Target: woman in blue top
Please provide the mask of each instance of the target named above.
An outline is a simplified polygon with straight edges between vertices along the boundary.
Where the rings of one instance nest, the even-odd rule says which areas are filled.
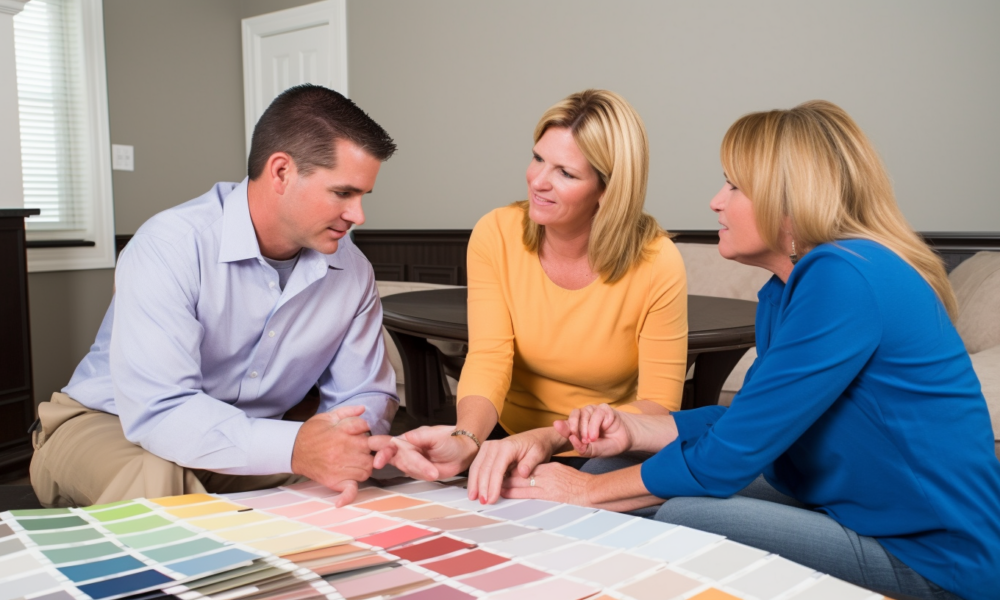
[[[719,250],[724,257],[768,269],[775,274],[760,292],[756,324],[758,357],[729,408],[714,406],[661,416],[629,415],[604,406],[581,409],[556,425],[583,456],[612,456],[631,449],[656,453],[642,464],[598,474],[570,469],[558,464],[540,465],[529,478],[509,477],[505,482],[505,497],[554,499],[616,510],[631,510],[664,502],[655,515],[660,520],[712,531],[894,597],[987,599],[1000,597],[1000,474],[986,404],[963,343],[952,324],[957,304],[940,261],[907,225],[896,203],[883,165],[866,137],[846,113],[828,102],[812,101],[789,110],[751,114],[734,123],[723,140],[721,155],[727,182],[711,204],[721,223]]]

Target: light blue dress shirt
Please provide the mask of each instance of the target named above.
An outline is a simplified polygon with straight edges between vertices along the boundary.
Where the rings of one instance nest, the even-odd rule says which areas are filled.
[[[116,292],[92,347],[62,392],[90,408],[119,415],[126,438],[160,457],[183,466],[243,476],[290,472],[293,445],[301,423],[279,420],[318,382],[321,412],[345,405],[365,405],[364,417],[373,433],[386,434],[398,405],[394,377],[381,337],[382,311],[370,263],[346,236],[332,256],[304,248],[283,290],[278,286],[278,273],[262,258],[249,212],[246,179],[241,183],[218,183],[205,195],[154,216],[140,228],[121,254],[116,271]]]

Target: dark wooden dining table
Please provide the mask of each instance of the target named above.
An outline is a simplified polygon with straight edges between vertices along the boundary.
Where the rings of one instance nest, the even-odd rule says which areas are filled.
[[[457,378],[464,360],[462,353],[444,353],[428,340],[468,343],[467,300],[467,287],[408,292],[382,298],[383,323],[400,351],[404,370],[404,385],[407,414],[427,424],[454,424],[454,401],[445,375]],[[688,339],[688,365],[695,364],[693,378],[687,382],[682,405],[684,409],[716,404],[725,381],[739,360],[755,343],[755,317],[757,302],[708,296],[688,295],[689,334]]]

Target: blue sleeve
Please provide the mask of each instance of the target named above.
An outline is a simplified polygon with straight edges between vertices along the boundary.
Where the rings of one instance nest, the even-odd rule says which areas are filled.
[[[745,487],[797,440],[846,390],[877,348],[883,327],[875,295],[862,275],[844,259],[831,253],[818,253],[799,262],[789,282],[772,329],[767,350],[755,363],[755,370],[727,411],[721,411],[713,425],[700,416],[685,417],[677,412],[679,438],[644,463],[641,469],[643,483],[650,492],[664,499],[677,496],[705,496],[728,497]],[[691,426],[700,419],[702,427]]]

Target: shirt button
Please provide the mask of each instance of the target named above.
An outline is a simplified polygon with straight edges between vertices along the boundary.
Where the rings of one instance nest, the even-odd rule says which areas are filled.
[[[250,373],[250,378],[256,378],[258,375],[259,374],[255,371],[254,371]]]
[[[269,282],[269,284],[268,284],[270,289],[274,289],[275,287],[275,283],[273,282]]]
[[[272,339],[275,335],[275,333],[273,330],[268,333],[268,337],[272,337]]]

